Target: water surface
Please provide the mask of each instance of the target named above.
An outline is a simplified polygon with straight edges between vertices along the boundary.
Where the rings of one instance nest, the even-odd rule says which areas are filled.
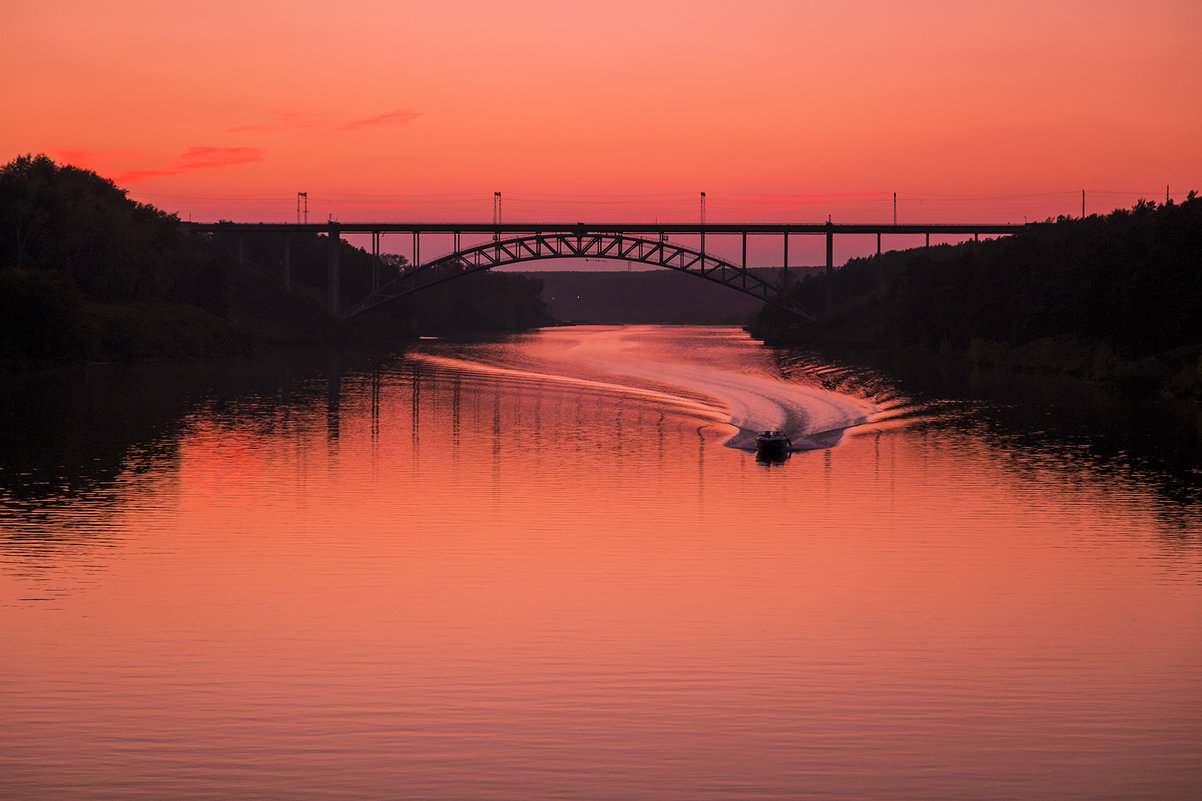
[[[0,478],[0,798],[194,798],[1198,798],[1202,784],[1202,515],[1197,450],[1168,453],[1136,433],[1176,418],[1148,411],[1117,445],[1112,432],[1052,425],[1035,393],[1013,402],[916,392],[871,372],[765,349],[734,328],[557,328],[495,344],[428,343],[406,355],[230,366],[102,368],[10,389]],[[758,462],[749,436],[766,427],[788,429],[800,450],[782,463]]]

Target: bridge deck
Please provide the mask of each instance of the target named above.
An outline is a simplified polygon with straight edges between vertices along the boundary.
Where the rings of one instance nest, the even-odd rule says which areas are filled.
[[[916,223],[912,224],[868,223],[603,223],[577,222],[470,223],[462,222],[382,222],[268,223],[205,222],[183,223],[198,232],[214,232],[219,231],[324,233],[332,229],[342,233],[404,232],[413,233],[460,233],[515,234],[549,232],[570,232],[615,234],[619,233],[710,234],[928,234],[936,235],[1014,234],[1030,224],[994,223]]]

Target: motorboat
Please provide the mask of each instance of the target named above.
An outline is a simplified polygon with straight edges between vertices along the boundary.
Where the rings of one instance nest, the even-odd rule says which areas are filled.
[[[791,439],[780,430],[767,430],[759,433],[755,440],[756,448],[758,453],[769,456],[778,456],[788,454],[792,448]]]

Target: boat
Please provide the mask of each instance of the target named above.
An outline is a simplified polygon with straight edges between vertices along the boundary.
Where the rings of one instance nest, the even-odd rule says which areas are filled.
[[[767,430],[759,433],[755,440],[757,452],[764,455],[784,455],[789,453],[792,448],[791,439],[782,432],[777,430]]]

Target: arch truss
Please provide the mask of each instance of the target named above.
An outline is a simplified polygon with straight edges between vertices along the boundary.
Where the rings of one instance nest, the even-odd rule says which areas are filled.
[[[787,302],[783,289],[763,279],[748,269],[705,252],[671,242],[662,234],[657,240],[618,233],[567,231],[547,233],[541,232],[490,242],[456,251],[423,264],[409,266],[397,278],[382,286],[349,310],[346,316],[353,316],[394,300],[455,278],[501,266],[539,260],[573,258],[600,259],[641,263],[691,274],[731,288],[809,320],[816,319],[811,313]]]

